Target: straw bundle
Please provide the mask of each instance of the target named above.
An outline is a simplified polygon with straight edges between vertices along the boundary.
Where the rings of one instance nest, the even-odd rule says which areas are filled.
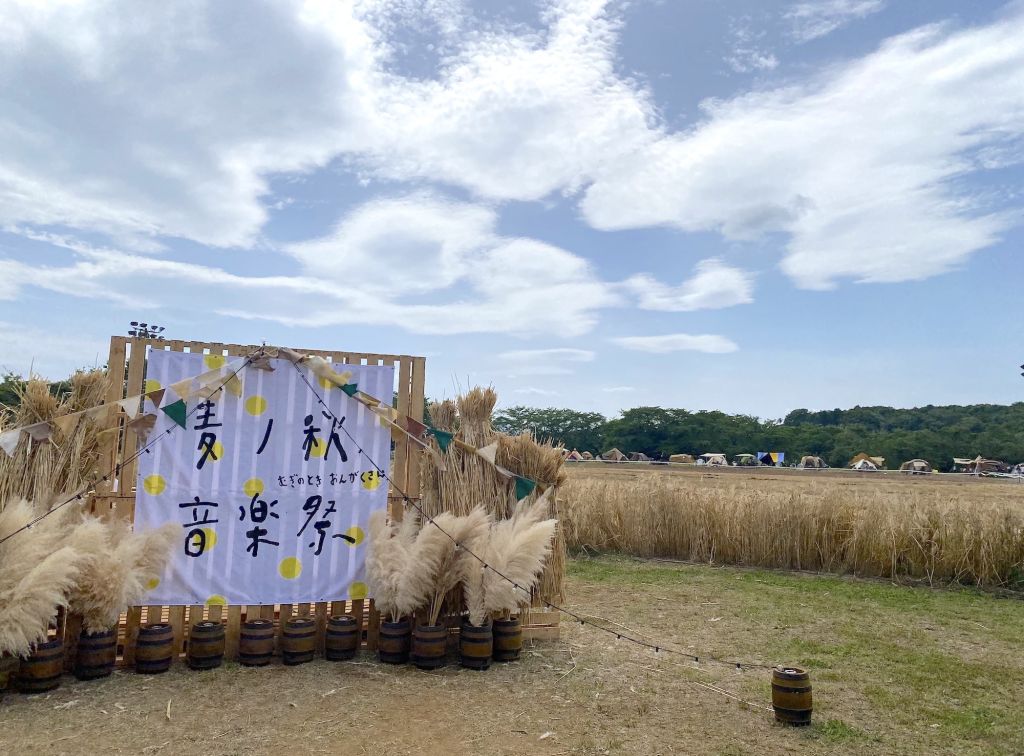
[[[90,531],[92,536],[84,550],[86,558],[68,598],[69,611],[82,615],[84,630],[91,632],[102,632],[117,624],[119,615],[130,606],[138,605],[144,600],[148,581],[161,575],[169,559],[179,531],[174,524],[166,524],[158,529],[133,533],[126,523],[88,517],[77,527]]]
[[[0,511],[10,500],[23,499],[39,502],[50,501],[63,494],[72,493],[97,476],[100,460],[100,434],[105,424],[84,416],[74,429],[66,436],[55,428],[50,440],[43,442],[32,442],[25,433],[10,457],[0,454]],[[51,422],[56,418],[101,404],[109,386],[109,380],[105,371],[76,372],[72,377],[70,394],[62,398],[53,396],[46,381],[36,378],[29,379],[20,395],[20,405],[8,424],[17,427],[42,422]]]

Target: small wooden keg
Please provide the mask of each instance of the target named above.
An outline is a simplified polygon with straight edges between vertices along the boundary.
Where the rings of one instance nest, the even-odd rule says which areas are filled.
[[[360,644],[360,628],[359,623],[353,615],[338,615],[330,617],[326,628],[325,649],[325,658],[332,661],[350,660],[355,657]]]
[[[396,622],[380,622],[378,655],[381,662],[392,664],[405,664],[409,658],[411,639],[411,621],[407,618]]]
[[[296,665],[312,661],[314,657],[316,648],[316,623],[311,617],[303,616],[301,617],[293,617],[286,620],[282,629],[281,646],[282,661],[286,665]]]
[[[140,628],[138,638],[136,642],[136,672],[143,674],[157,674],[165,672],[170,668],[173,657],[173,627],[168,623],[159,622],[147,624]]]
[[[265,666],[271,662],[274,646],[274,626],[272,621],[268,619],[252,619],[245,622],[241,628],[239,644],[238,660],[242,665],[251,666]]]
[[[56,638],[36,645],[33,651],[29,657],[22,659],[16,680],[17,687],[20,692],[26,694],[42,693],[55,689],[59,686],[64,664],[64,651],[62,639]]]
[[[478,670],[485,670],[489,668],[491,662],[493,649],[493,640],[492,627],[490,623],[482,627],[475,626],[467,622],[463,622],[460,629],[459,647],[462,666]]]
[[[80,633],[73,671],[76,678],[80,680],[90,680],[108,676],[112,673],[116,661],[117,647],[117,628],[112,628],[106,631],[95,633],[89,633],[83,629]]]
[[[510,619],[498,619],[493,621],[493,660],[499,662],[508,662],[518,660],[522,647],[522,630],[519,618]]]
[[[435,669],[445,666],[448,632],[446,625],[427,626],[417,625],[413,631],[410,658],[413,664],[420,669]]]
[[[20,659],[16,656],[2,652],[0,655],[0,702],[9,689],[13,689],[20,664]]]
[[[196,670],[214,669],[222,664],[225,647],[225,634],[224,625],[218,621],[198,621],[191,626],[187,649],[187,662],[189,667]]]
[[[796,667],[776,667],[772,674],[772,702],[776,721],[793,726],[805,726],[811,724],[812,706],[812,689],[808,673]]]

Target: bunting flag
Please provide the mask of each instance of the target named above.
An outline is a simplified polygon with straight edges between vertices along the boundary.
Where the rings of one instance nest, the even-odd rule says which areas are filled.
[[[243,383],[239,375],[237,373],[231,375],[224,384],[225,389],[237,398],[241,398],[243,390]]]
[[[454,433],[430,427],[429,429],[430,433],[434,436],[437,441],[441,451],[447,452],[448,449],[454,437]]]
[[[439,472],[447,472],[447,465],[442,455],[438,450],[431,446],[425,447],[435,466]]]
[[[202,387],[208,386],[222,377],[224,368],[222,367],[218,367],[207,371],[194,378],[198,383]],[[193,379],[185,379],[190,381]]]
[[[400,415],[398,422],[400,426],[412,436],[417,439],[422,438],[428,427],[424,424],[406,415]]]
[[[133,419],[140,412],[140,396],[133,396],[118,401],[117,403],[125,413],[129,419]]]
[[[137,433],[140,440],[144,442],[148,437],[154,426],[157,418],[155,414],[145,414],[134,418],[127,423],[126,427],[133,430]]]
[[[182,428],[186,428],[186,421],[187,412],[186,403],[182,398],[175,402],[160,408],[169,418]]]
[[[152,402],[155,407],[159,407],[164,397],[166,389],[162,388],[158,388],[145,394],[146,397]]]
[[[312,356],[307,359],[307,363],[314,374],[324,381],[338,387],[345,388],[352,376],[352,371],[347,371],[340,373],[336,372],[331,364],[321,357],[316,356]],[[346,390],[346,393],[352,396],[355,389],[350,392]]]
[[[50,439],[54,428],[50,422],[44,421],[23,427],[23,429],[30,437],[33,441],[42,442]]]
[[[278,356],[281,358],[286,359],[295,364],[299,364],[305,361],[307,357],[287,347],[280,347],[278,350]]]
[[[179,396],[181,400],[186,401],[192,396],[191,385],[194,379],[190,377],[177,382],[170,385],[170,389]]]
[[[82,417],[82,413],[74,413],[54,418],[53,423],[58,430],[60,430],[62,437],[66,440],[73,434],[79,423]]]
[[[354,398],[358,391],[358,384],[352,383],[347,383],[340,386],[341,389],[349,396]]]
[[[197,389],[192,392],[192,398],[210,399],[220,391],[221,387],[212,384],[208,384]]]
[[[517,501],[521,501],[530,495],[537,486],[536,482],[522,476],[516,475],[515,478],[515,497]]]
[[[112,411],[116,405],[104,403],[86,410],[84,414],[97,422],[97,423],[102,424],[108,420]]]
[[[260,356],[253,358],[250,362],[250,366],[258,370],[269,372],[273,372],[275,369],[270,363],[270,357],[265,354],[261,354]]]
[[[0,449],[8,456],[13,456],[14,451],[19,441],[21,433],[21,429],[12,429],[0,433]]]
[[[476,454],[486,460],[492,465],[496,465],[496,456],[498,449],[498,445],[496,441],[486,446],[476,449]]]
[[[354,397],[355,398],[371,409],[380,406],[381,402],[374,397],[361,391],[357,391]]]

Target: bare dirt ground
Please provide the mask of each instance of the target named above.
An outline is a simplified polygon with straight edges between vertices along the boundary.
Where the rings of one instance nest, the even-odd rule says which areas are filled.
[[[810,670],[814,684],[815,725],[796,730],[776,725],[764,707],[770,702],[768,670],[743,672],[640,649],[588,626],[563,624],[563,639],[526,649],[522,661],[480,673],[452,666],[434,673],[382,665],[366,653],[352,663],[316,662],[299,667],[243,668],[233,664],[202,674],[177,666],[167,674],[149,677],[121,671],[105,681],[83,683],[66,676],[62,688],[44,696],[9,695],[0,705],[0,754],[267,754],[274,753],[503,754],[1024,753],[1024,637],[1024,603],[975,592],[898,587],[875,581],[605,558],[571,562],[567,603],[573,609],[638,628],[681,649],[756,662],[801,664]],[[709,683],[752,703],[749,707],[708,688]]]

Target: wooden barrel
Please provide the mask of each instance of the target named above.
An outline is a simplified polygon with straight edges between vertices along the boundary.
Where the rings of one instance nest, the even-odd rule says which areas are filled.
[[[239,644],[238,661],[242,664],[248,666],[265,666],[271,662],[274,646],[274,626],[272,621],[268,619],[252,619],[245,622],[241,628]]]
[[[29,657],[22,659],[16,680],[17,688],[21,693],[30,694],[46,692],[54,689],[59,686],[64,664],[62,639],[56,638],[37,645]]]
[[[405,664],[409,659],[411,635],[411,621],[407,618],[396,622],[380,622],[378,655],[381,662],[392,664]]]
[[[493,621],[493,660],[499,662],[508,662],[518,660],[522,647],[522,633],[520,621],[517,617],[510,619],[498,619]]]
[[[812,704],[812,690],[808,672],[794,667],[776,667],[772,674],[772,702],[776,720],[787,725],[804,726],[811,724]]]
[[[360,628],[359,623],[353,615],[338,615],[330,617],[326,628],[325,649],[325,658],[332,661],[349,660],[355,657],[360,644]]]
[[[427,626],[417,625],[413,631],[410,658],[413,664],[420,669],[435,669],[445,666],[448,632],[446,625]]]
[[[140,628],[138,638],[136,642],[136,672],[143,674],[156,674],[165,672],[170,668],[173,657],[173,627],[167,623],[158,622],[144,625]]]
[[[189,667],[196,670],[214,669],[222,664],[225,647],[225,634],[224,625],[218,621],[200,621],[192,624],[187,649],[187,662]]]
[[[309,616],[288,618],[282,629],[281,648],[282,660],[285,665],[296,665],[312,661],[314,657],[316,648],[316,622]]]
[[[2,700],[9,688],[13,688],[20,663],[19,657],[4,653],[0,653],[0,700]]]
[[[89,633],[83,629],[80,633],[73,671],[76,678],[80,680],[89,680],[109,676],[112,672],[116,661],[117,647],[117,628],[112,628],[106,631],[97,633]]]
[[[493,647],[492,627],[490,623],[482,627],[475,626],[467,622],[463,622],[461,626],[459,643],[462,666],[478,670],[485,670],[489,668],[491,662]]]

